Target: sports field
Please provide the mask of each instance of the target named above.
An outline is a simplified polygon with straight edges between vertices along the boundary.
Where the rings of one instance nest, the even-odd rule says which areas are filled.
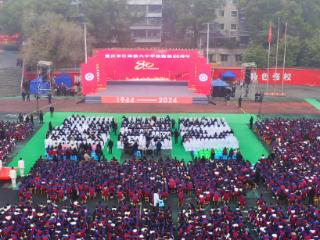
[[[52,118],[49,113],[45,114],[44,120],[44,124],[26,144],[10,163],[9,166],[17,166],[18,159],[22,157],[25,161],[26,166],[25,170],[27,174],[36,162],[39,157],[45,155],[45,149],[44,142],[46,134],[48,130],[48,124],[51,120],[53,127],[61,125],[64,119],[74,114],[89,116],[110,116],[114,118],[120,129],[122,116],[164,116],[168,115],[178,123],[178,119],[182,117],[216,117],[225,118],[230,126],[233,130],[239,142],[241,151],[245,159],[250,161],[254,165],[262,154],[267,155],[267,150],[252,131],[248,128],[249,118],[252,116],[256,118],[256,116],[251,114],[233,114],[201,113],[181,113],[165,114],[143,113],[90,113],[56,112]],[[190,153],[185,151],[180,141],[176,144],[173,143],[173,147],[171,154],[173,158],[182,159],[187,162],[191,160],[192,158]],[[107,152],[105,147],[104,154],[109,161],[113,156],[117,159],[121,159],[122,152],[123,151],[114,147],[113,153],[112,155]],[[115,144],[117,141],[117,136],[111,132],[111,138]]]

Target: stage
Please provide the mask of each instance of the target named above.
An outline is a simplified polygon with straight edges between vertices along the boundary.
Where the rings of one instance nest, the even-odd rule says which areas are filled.
[[[10,168],[8,167],[2,167],[0,170],[0,181],[10,181],[9,172],[10,172]]]
[[[140,103],[175,104],[208,104],[208,99],[205,95],[196,93],[195,90],[189,89],[187,81],[166,81],[160,80],[144,81],[138,80],[140,81],[108,81],[108,84],[106,88],[98,89],[97,93],[91,94],[87,94],[85,98],[85,103]]]

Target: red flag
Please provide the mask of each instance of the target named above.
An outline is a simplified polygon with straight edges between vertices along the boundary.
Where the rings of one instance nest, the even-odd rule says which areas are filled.
[[[269,26],[268,39],[268,43],[271,44],[272,42],[272,25],[270,22]]]

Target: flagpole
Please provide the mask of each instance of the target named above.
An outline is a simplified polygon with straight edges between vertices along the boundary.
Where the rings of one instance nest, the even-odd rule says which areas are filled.
[[[267,88],[266,92],[270,91],[269,90],[269,86],[270,74],[270,54],[271,50],[272,34],[272,26],[270,21],[269,25],[268,36],[268,45],[269,43],[268,54],[267,66],[268,70],[267,68],[268,73],[267,82]]]
[[[210,24],[208,21],[207,26],[207,41],[206,45],[207,43],[206,47],[206,51],[207,63],[209,63],[209,43],[210,37],[209,39],[210,33],[209,35],[210,28]]]
[[[285,27],[284,42],[284,53],[283,64],[282,79],[281,93],[283,94],[284,92],[284,79],[285,71],[286,59],[287,43],[287,25],[288,25],[286,21]]]
[[[267,93],[269,90],[269,86],[270,72],[270,54],[271,44],[269,41],[268,56],[268,61],[267,66],[268,70],[267,68],[268,73],[267,84]]]
[[[275,71],[275,75],[277,74],[278,66],[278,60],[279,44],[280,28],[280,17],[278,17],[278,24],[277,35],[277,39],[276,52],[276,56]],[[276,84],[274,80],[274,90],[275,88],[275,84]]]

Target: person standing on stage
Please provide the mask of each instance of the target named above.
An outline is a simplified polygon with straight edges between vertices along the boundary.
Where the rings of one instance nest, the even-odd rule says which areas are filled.
[[[13,190],[14,189],[16,188],[16,183],[17,173],[14,167],[12,167],[9,172],[9,176],[11,180]]]
[[[19,161],[18,162],[18,168],[20,172],[20,176],[23,177],[24,177],[24,174],[25,164],[24,160],[20,157]]]

